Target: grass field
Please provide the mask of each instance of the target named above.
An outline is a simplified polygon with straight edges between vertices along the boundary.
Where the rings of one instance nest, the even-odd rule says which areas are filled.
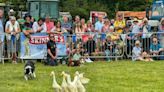
[[[59,74],[63,71],[69,72],[72,76],[75,71],[84,72],[86,77],[90,78],[91,81],[86,85],[87,92],[164,92],[164,61],[152,62],[137,62],[121,61],[119,62],[99,62],[88,64],[83,65],[85,66],[79,67],[69,67],[61,65],[60,65],[56,67],[44,66],[43,64],[39,63],[36,64],[36,73],[37,77],[35,80],[25,81],[23,77],[23,70],[24,64],[20,63],[16,65],[10,64],[11,63],[7,63],[4,65],[0,64],[0,92],[54,92],[51,86],[52,84],[52,79],[49,75],[52,70],[57,74],[57,80],[60,84],[62,79],[61,75]]]

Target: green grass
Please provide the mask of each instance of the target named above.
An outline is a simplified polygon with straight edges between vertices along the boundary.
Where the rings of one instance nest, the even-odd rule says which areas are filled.
[[[84,72],[86,77],[90,78],[90,80],[89,84],[85,85],[87,92],[163,92],[164,90],[164,61],[154,62],[129,62],[121,61],[119,62],[98,62],[90,64],[85,64],[84,66],[80,67],[69,67],[61,65],[60,65],[56,67],[44,66],[43,64],[39,63],[36,64],[36,73],[37,77],[35,80],[25,81],[23,77],[23,70],[24,64],[20,63],[16,65],[8,63],[4,65],[0,64],[0,92],[54,92],[51,86],[52,84],[52,79],[49,75],[52,70],[57,74],[57,80],[60,84],[62,79],[60,73],[63,71],[69,72],[72,76],[75,71]]]

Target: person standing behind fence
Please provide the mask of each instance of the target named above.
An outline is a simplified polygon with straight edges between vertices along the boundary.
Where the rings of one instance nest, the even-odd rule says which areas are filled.
[[[67,16],[63,16],[63,21],[61,23],[61,27],[65,29],[65,31],[66,29],[68,33],[71,34],[72,34],[72,25],[70,21],[69,23],[69,18]]]
[[[53,34],[49,34],[49,39],[50,39],[47,44],[47,62],[45,63],[46,65],[55,66],[57,65],[57,57],[56,52],[57,54],[56,43],[54,41],[54,35]]]
[[[10,48],[11,50],[13,63],[17,63],[16,60],[16,55],[17,57],[16,52],[16,48],[17,40],[19,40],[20,27],[18,22],[17,22],[15,17],[13,16],[11,16],[10,19],[11,20],[7,22],[5,28],[7,42],[8,44],[7,43],[8,47],[7,50],[8,48],[8,57],[10,57]]]
[[[104,25],[103,22],[103,17],[104,16],[100,15],[98,16],[98,20],[95,24],[95,31],[99,34],[100,34]]]
[[[164,18],[162,18],[161,21],[161,23],[158,28],[158,32],[160,32],[158,35],[159,41],[163,49],[164,47]]]
[[[91,22],[91,21],[88,20],[87,22],[87,26],[85,30],[85,32],[92,34],[93,31],[94,33],[94,27]]]
[[[22,29],[25,35],[27,35],[31,33],[33,33],[33,32],[32,28],[33,24],[31,21],[31,17],[32,19],[31,15],[27,14],[26,14],[24,18],[25,22],[24,21],[23,28]],[[26,31],[25,32],[25,30],[26,30]]]
[[[109,20],[107,18],[104,22],[104,26],[102,28],[102,33],[109,33],[110,28],[111,24]]]
[[[24,34],[26,37],[26,38],[23,44],[24,44],[25,48],[25,55],[29,56],[31,53],[30,54],[30,49],[29,42],[30,36],[33,32],[32,27],[33,23],[31,21],[31,16],[28,14],[26,14],[24,18],[25,20],[24,24],[23,25],[23,29],[22,30]]]
[[[46,33],[47,32],[47,28],[43,18],[39,18],[37,22],[34,22],[32,27],[35,34],[36,33]]]
[[[121,34],[122,32],[123,34],[123,30],[126,25],[124,18],[123,20],[123,15],[121,14],[120,13],[117,17],[117,19],[114,23],[114,27],[116,30],[116,32]]]
[[[48,15],[45,19],[45,23],[47,28],[46,32],[49,34],[50,33],[52,28],[54,28],[54,23],[50,21],[50,17]]]
[[[77,24],[75,28],[75,33],[77,38],[77,42],[81,41],[82,37],[82,36],[84,33],[82,29],[82,28],[81,24]]]
[[[82,32],[85,32],[85,30],[87,26],[85,22],[85,19],[83,17],[81,20],[81,28]]]
[[[149,49],[150,45],[150,38],[152,34],[153,33],[149,33],[151,32],[151,27],[152,26],[148,25],[148,21],[147,18],[144,18],[143,21],[143,23],[141,27],[142,33],[142,45],[143,51],[149,52],[150,47]]]
[[[57,20],[56,27],[55,27],[50,31],[53,33],[55,33],[61,35],[64,33],[67,33],[67,30],[66,29],[61,27],[61,23],[62,22],[58,21]]]
[[[138,20],[139,19],[135,18],[134,17],[133,24],[131,27],[132,32],[133,36],[133,41],[138,40],[140,40],[141,34],[142,34],[140,28],[138,21]]]
[[[76,32],[75,31],[75,27],[79,25],[81,26],[80,20],[80,16],[78,15],[76,15],[75,18],[75,20],[73,24],[73,29],[74,31],[72,33]]]
[[[4,43],[4,31],[3,18],[4,11],[3,8],[0,8],[0,63],[2,58],[3,58],[3,53],[4,45],[3,41]]]

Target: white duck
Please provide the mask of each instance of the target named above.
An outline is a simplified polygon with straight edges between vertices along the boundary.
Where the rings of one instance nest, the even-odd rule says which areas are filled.
[[[77,83],[76,81],[77,87],[78,92],[86,92],[86,90],[82,83],[81,84],[80,76],[78,75],[80,75],[78,71],[76,71],[75,74],[75,76],[79,77],[78,78]]]
[[[62,89],[60,85],[57,83],[54,71],[52,71],[50,75],[53,77],[53,82],[52,86],[55,90],[55,92],[61,92]]]
[[[65,74],[67,79],[67,81],[69,92],[79,92],[77,90],[76,83],[78,79],[77,75],[76,77],[75,75],[74,80],[75,81],[71,82],[71,76],[69,74]]]
[[[69,92],[68,85],[66,81],[66,73],[64,71],[60,74],[63,76],[63,80],[61,85],[62,89],[62,92]]]
[[[80,73],[79,76],[80,80],[82,84],[85,84],[89,83],[90,79],[89,79],[85,77],[84,78],[84,73]],[[78,72],[77,71],[77,73],[78,73]]]

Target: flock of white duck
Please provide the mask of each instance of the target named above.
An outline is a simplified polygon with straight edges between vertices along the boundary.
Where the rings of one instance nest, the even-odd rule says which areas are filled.
[[[86,92],[86,87],[85,89],[84,84],[87,84],[90,80],[89,79],[84,77],[84,75],[83,77],[84,73],[79,73],[77,70],[75,73],[74,79],[75,80],[71,81],[71,78],[70,74],[64,72],[64,70],[61,74],[63,77],[63,81],[62,79],[61,87],[57,82],[56,77],[54,71],[52,71],[50,75],[53,77],[53,82],[52,87],[54,88],[55,92]]]

